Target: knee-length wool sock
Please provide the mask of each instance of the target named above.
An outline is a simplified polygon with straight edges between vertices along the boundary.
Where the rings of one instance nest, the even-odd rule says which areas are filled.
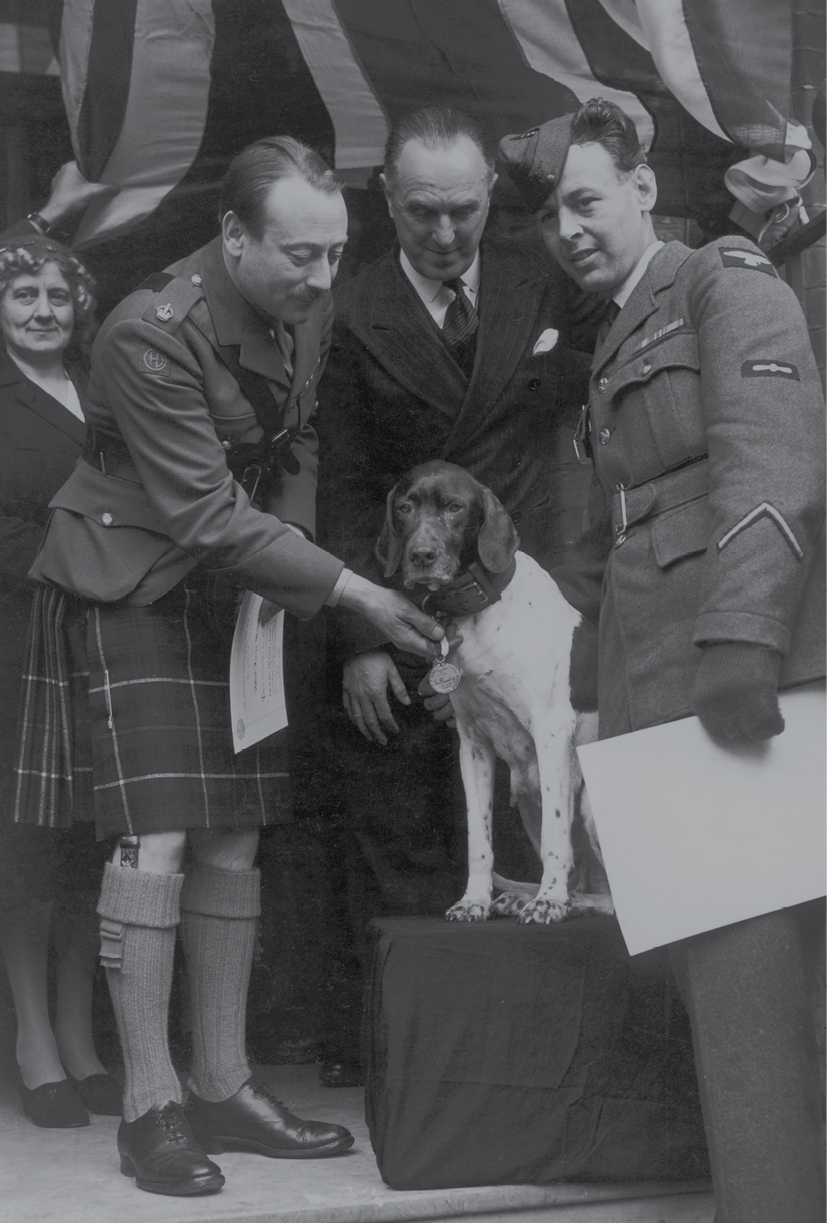
[[[191,1084],[196,1096],[217,1103],[235,1094],[251,1074],[245,1051],[247,995],[260,909],[260,871],[231,871],[197,865],[186,877],[181,899],[182,921],[181,928],[190,979],[193,1031],[193,1061]]]
[[[182,1088],[170,1057],[168,1041],[168,1015],[177,924],[180,919],[179,901],[184,875],[161,875],[108,864],[105,868],[98,912],[101,918],[102,956],[121,1040],[125,1071],[124,1119],[131,1123],[153,1108],[163,1107],[170,1101],[183,1102]]]

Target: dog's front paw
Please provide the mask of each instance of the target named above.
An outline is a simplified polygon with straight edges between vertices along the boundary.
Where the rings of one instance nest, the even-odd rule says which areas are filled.
[[[503,892],[494,901],[492,907],[493,914],[497,916],[518,916],[528,902],[527,898],[515,892]]]
[[[538,895],[535,899],[527,902],[519,914],[518,921],[523,924],[535,923],[540,924],[550,924],[559,922],[565,919],[568,914],[569,905],[568,900],[562,902],[549,896]]]
[[[446,917],[447,921],[479,922],[488,920],[491,914],[492,906],[490,898],[474,898],[465,896],[447,910]]]

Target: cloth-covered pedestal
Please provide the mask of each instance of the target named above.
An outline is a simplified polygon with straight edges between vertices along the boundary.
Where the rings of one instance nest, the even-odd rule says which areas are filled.
[[[664,954],[629,957],[614,918],[580,918],[555,926],[520,926],[514,918],[472,925],[418,917],[372,921],[371,977],[365,1004],[366,1108],[372,1143],[382,1177],[393,1188],[406,1190],[563,1180],[690,1179],[708,1177],[708,1162],[697,1091],[689,1024]]]

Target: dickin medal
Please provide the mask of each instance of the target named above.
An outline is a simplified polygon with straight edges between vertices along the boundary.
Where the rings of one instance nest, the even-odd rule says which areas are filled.
[[[450,694],[458,688],[461,678],[461,671],[454,664],[444,661],[449,651],[448,639],[443,638],[440,643],[442,661],[436,662],[432,667],[428,676],[429,683],[434,692],[442,694]]]

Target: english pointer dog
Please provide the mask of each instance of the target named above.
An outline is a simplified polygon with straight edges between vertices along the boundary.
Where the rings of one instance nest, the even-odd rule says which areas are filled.
[[[428,611],[454,623],[459,640],[428,677],[436,691],[449,692],[460,738],[460,761],[468,814],[469,880],[464,896],[445,914],[450,921],[482,921],[494,914],[517,914],[521,922],[552,923],[576,913],[613,911],[592,816],[574,746],[597,738],[597,714],[574,710],[569,674],[588,627],[551,578],[530,556],[518,551],[519,541],[513,522],[493,493],[460,467],[440,460],[412,468],[388,494],[385,524],[375,550],[387,580],[401,572],[402,583]],[[526,832],[543,865],[540,885],[515,883],[494,874],[491,830],[496,756],[510,767],[512,801],[517,803]],[[597,889],[590,894],[579,894],[573,886],[572,828],[578,810],[596,859]],[[495,885],[502,893],[493,899]]]

